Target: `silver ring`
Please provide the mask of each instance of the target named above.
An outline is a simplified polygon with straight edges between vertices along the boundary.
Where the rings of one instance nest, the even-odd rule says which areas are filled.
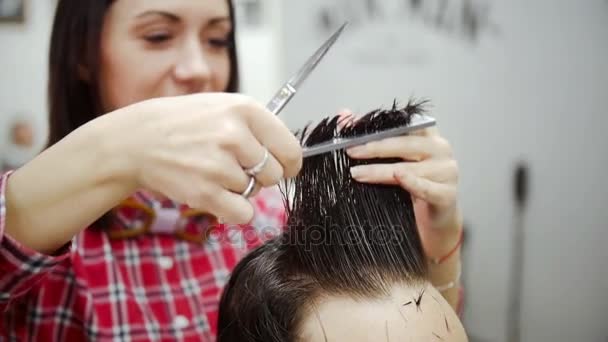
[[[267,149],[264,149],[265,151],[263,159],[261,162],[254,166],[245,170],[246,174],[247,174],[252,177],[253,177],[262,171],[269,158],[269,153]]]
[[[246,198],[248,198],[251,194],[255,188],[256,183],[256,179],[254,177],[250,177],[249,183],[246,189],[241,195]]]

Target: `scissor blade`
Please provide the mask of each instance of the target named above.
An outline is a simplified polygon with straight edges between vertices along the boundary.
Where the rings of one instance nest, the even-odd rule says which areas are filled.
[[[415,114],[412,119],[411,123],[408,125],[394,128],[382,131],[350,138],[338,138],[328,142],[303,148],[303,157],[305,158],[337,150],[364,144],[373,141],[381,140],[387,138],[403,135],[407,133],[435,125],[436,120],[432,117]]]
[[[323,58],[328,51],[333,45],[337,40],[345,28],[349,24],[346,21],[316,52],[312,55],[296,74],[289,80],[289,84],[297,90],[299,89],[302,83],[316,67]]]
[[[315,68],[335,42],[337,40],[347,24],[346,22],[343,26],[331,36],[307,61],[295,75],[280,88],[272,98],[267,105],[267,109],[274,114],[278,115],[299,89],[300,86],[303,82]]]

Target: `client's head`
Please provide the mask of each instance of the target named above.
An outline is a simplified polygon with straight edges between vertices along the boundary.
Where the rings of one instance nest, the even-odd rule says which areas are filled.
[[[454,312],[441,295],[427,280],[427,265],[417,230],[410,194],[396,186],[358,183],[350,177],[350,167],[359,164],[396,162],[389,159],[353,160],[341,150],[307,158],[299,175],[288,182],[284,192],[288,218],[285,232],[247,255],[236,267],[222,295],[218,328],[218,341],[394,341],[413,340],[436,341],[466,341],[463,327]],[[421,106],[410,102],[405,108],[373,111],[351,125],[341,129],[337,128],[338,117],[325,119],[311,131],[301,132],[304,146],[315,145],[339,137],[348,137],[409,124],[412,115],[421,111]]]

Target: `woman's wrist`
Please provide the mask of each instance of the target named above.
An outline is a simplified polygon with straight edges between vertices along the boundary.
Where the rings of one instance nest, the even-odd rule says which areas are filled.
[[[102,162],[100,165],[100,180],[117,183],[135,190],[137,187],[137,170],[135,158],[134,157],[139,153],[135,150],[138,144],[128,143],[133,141],[133,135],[137,134],[124,123],[127,113],[118,112],[122,110],[104,115],[86,124],[82,128],[86,131],[82,134],[87,134],[91,136],[92,150],[96,152]]]
[[[431,233],[425,236],[427,242],[425,246],[425,252],[429,261],[429,277],[432,284],[452,306],[456,310],[459,304],[460,292],[460,280],[462,269],[460,253],[463,240],[462,214],[456,205],[453,209],[433,212],[433,209],[429,210],[429,230]]]
[[[458,205],[457,204],[449,208],[435,209],[431,207],[430,211],[432,228],[439,231],[452,230],[455,228],[459,228],[462,224],[462,216]]]
[[[461,242],[462,232],[462,216],[458,206],[448,209],[443,209],[440,211],[429,206],[428,211],[428,219],[424,223],[429,227],[425,231],[425,252],[428,257],[434,259],[440,258],[448,253]]]
[[[455,310],[457,309],[459,300],[459,294],[461,286],[461,281],[462,265],[459,251],[440,264],[429,263],[429,279],[432,285],[436,288]]]

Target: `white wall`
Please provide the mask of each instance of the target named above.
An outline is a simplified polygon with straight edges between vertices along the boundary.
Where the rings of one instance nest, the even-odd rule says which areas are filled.
[[[0,61],[0,143],[0,155],[16,151],[5,151],[9,124],[15,117],[20,116],[28,117],[34,124],[37,135],[33,148],[22,152],[24,159],[33,156],[43,145],[46,138],[47,121],[46,89],[48,48],[55,4],[55,0],[29,0],[26,7],[26,19],[24,23],[0,23],[0,44],[1,48]]]
[[[395,96],[403,102],[411,95],[429,98],[434,106],[431,113],[438,118],[439,128],[452,143],[461,167],[461,203],[472,233],[468,265],[466,323],[473,340],[505,341],[513,213],[511,181],[514,164],[521,158],[529,162],[531,169],[531,189],[529,207],[525,219],[526,238],[522,314],[522,341],[606,341],[608,337],[608,210],[604,209],[608,201],[608,133],[608,2],[601,0],[577,1],[492,1],[491,18],[499,27],[499,35],[485,34],[478,45],[470,45],[423,25],[414,17],[403,16],[383,24],[351,25],[282,116],[294,128],[329,114],[344,106],[363,112],[381,105],[389,106]],[[338,6],[341,2],[353,5],[358,1],[289,0],[284,2],[283,51],[283,78],[294,72],[328,35],[317,28],[316,9],[320,6]]]
[[[280,32],[277,28],[281,27],[281,0],[234,0],[236,4],[250,1],[257,2],[261,5],[261,25],[253,27],[244,24],[242,18],[245,14],[241,6],[235,6],[237,13],[237,42],[241,75],[241,92],[251,96],[265,104],[271,98],[284,80],[281,79],[282,64],[280,59],[281,55],[278,51],[280,47]]]

